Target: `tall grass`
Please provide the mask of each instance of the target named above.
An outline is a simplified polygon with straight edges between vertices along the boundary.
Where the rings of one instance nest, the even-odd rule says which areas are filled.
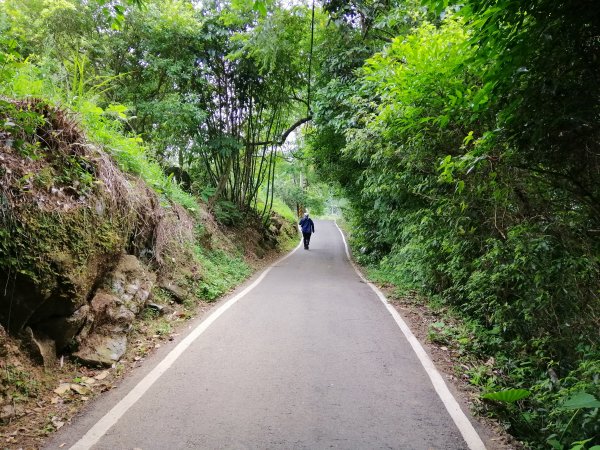
[[[199,246],[195,246],[195,256],[202,266],[202,280],[199,285],[196,294],[200,297],[209,301],[213,301],[244,280],[250,275],[251,269],[241,256],[233,256],[228,254],[221,250],[215,250],[211,251]]]
[[[273,200],[272,211],[278,214],[287,220],[294,222],[297,220],[296,214],[289,207],[281,198],[275,197]],[[260,213],[264,210],[265,206],[265,197],[264,192],[260,191],[257,197],[256,210]]]
[[[72,112],[83,128],[90,142],[97,145],[112,156],[123,171],[138,176],[160,195],[166,207],[170,201],[180,204],[193,213],[198,212],[198,205],[194,197],[183,191],[173,179],[165,175],[161,167],[150,155],[141,138],[127,135],[124,130],[127,119],[127,107],[119,104],[108,104],[101,107],[102,99],[93,87],[84,89],[89,83],[78,82],[78,88],[65,89],[60,87],[55,78],[47,74],[44,67],[27,60],[14,65],[11,77],[0,82],[0,95],[17,99],[30,98],[40,98]],[[80,65],[78,67],[78,80],[85,76]]]

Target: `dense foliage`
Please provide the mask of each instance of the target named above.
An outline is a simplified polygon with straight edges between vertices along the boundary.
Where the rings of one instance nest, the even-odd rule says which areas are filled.
[[[193,209],[195,202],[178,187],[204,199],[223,223],[240,221],[241,211],[256,210],[266,221],[277,197],[297,215],[306,207],[314,213],[325,212],[331,182],[347,197],[356,253],[375,278],[394,283],[403,292],[416,292],[460,320],[454,327],[444,323],[432,331],[433,339],[452,340],[463,354],[469,380],[483,391],[481,410],[503,419],[510,431],[533,447],[576,448],[600,444],[600,298],[600,60],[600,8],[591,0],[467,0],[452,4],[446,0],[325,0],[317,3],[314,19],[309,2],[150,0],[6,0],[0,3],[0,92],[7,97],[39,96],[77,111],[95,139],[112,150],[122,166],[145,177],[158,192]]]
[[[372,266],[374,275],[407,291],[416,291],[447,307],[463,320],[464,328],[447,331],[472,358],[470,380],[489,393],[511,388],[524,388],[529,396],[518,401],[492,404],[511,426],[511,432],[536,446],[561,448],[589,438],[587,445],[600,442],[598,407],[565,408],[567,400],[583,394],[600,399],[600,326],[600,219],[598,208],[600,156],[598,119],[600,115],[598,8],[589,2],[554,2],[470,1],[453,9],[437,10],[438,2],[413,3],[414,9],[401,2],[327,2],[337,29],[323,45],[336,48],[338,54],[367,56],[361,61],[337,59],[332,52],[322,64],[323,79],[315,101],[315,126],[311,134],[313,153],[322,173],[343,184],[352,207],[354,241],[361,261]],[[339,35],[353,37],[340,42]]]
[[[121,121],[124,129],[145,142],[151,153],[164,169],[188,191],[208,200],[210,206],[226,223],[228,218],[218,212],[235,208],[245,211],[258,208],[259,192],[264,198],[259,213],[268,220],[273,201],[275,167],[280,146],[293,129],[307,120],[305,90],[308,63],[310,10],[306,8],[275,8],[267,17],[264,2],[237,1],[228,7],[212,1],[202,5],[182,0],[169,2],[128,0],[121,2],[70,0],[55,2],[40,0],[9,1],[0,5],[3,56],[12,63],[2,78],[6,83],[5,93],[18,96],[39,94],[41,84],[46,98],[53,90],[61,92],[54,99],[67,101],[74,110],[81,110],[80,103],[84,99]],[[23,80],[22,73],[26,68],[30,79]],[[15,72],[23,82],[17,86]]]

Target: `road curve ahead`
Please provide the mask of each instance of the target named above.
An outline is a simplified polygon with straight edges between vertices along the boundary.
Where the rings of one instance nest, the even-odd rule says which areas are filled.
[[[275,265],[263,280],[213,322],[149,387],[130,380],[98,401],[87,413],[53,437],[47,448],[72,448],[119,449],[461,449],[468,448],[399,327],[378,297],[358,276],[347,260],[341,235],[333,222],[317,220],[310,250],[298,249],[289,257]],[[119,403],[120,397],[136,390],[140,393],[136,399]]]

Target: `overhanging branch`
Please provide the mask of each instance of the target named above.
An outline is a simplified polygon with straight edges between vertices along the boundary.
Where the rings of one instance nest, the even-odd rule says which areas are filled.
[[[290,133],[303,124],[311,120],[312,120],[312,115],[304,118],[300,119],[293,124],[284,132],[282,134],[279,139],[275,140],[264,141],[258,142],[253,142],[249,143],[250,146],[254,146],[277,145],[283,145]]]

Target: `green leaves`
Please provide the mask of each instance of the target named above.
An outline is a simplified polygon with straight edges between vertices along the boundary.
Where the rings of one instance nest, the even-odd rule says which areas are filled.
[[[527,390],[523,389],[508,389],[502,391],[492,392],[484,394],[481,397],[485,399],[508,403],[513,403],[520,400],[524,399],[530,396],[531,392]]]
[[[600,226],[599,201],[600,127],[596,127],[600,95],[599,74],[600,23],[585,12],[597,9],[591,0],[563,1],[467,0],[428,23],[414,21],[409,30],[393,35],[382,50],[375,45],[364,51],[373,53],[360,70],[342,72],[340,59],[352,57],[347,47],[332,56],[338,77],[324,77],[316,104],[316,154],[325,176],[332,176],[344,184],[355,218],[353,234],[361,261],[371,263],[401,290],[418,292],[476,325],[471,347],[479,358],[505,361],[488,369],[480,384],[487,387],[485,408],[510,423],[512,432],[540,448],[554,432],[564,444],[599,435],[597,375],[575,369],[598,361],[598,319],[600,315],[600,240],[596,231]],[[432,6],[439,15],[451,4],[445,0],[425,0],[418,5]],[[335,2],[341,12],[345,4],[355,5],[360,2]],[[592,349],[585,353],[578,348],[587,341]],[[353,35],[341,27],[340,40]],[[507,389],[526,385],[529,389]]]
[[[265,17],[267,14],[267,9],[266,2],[263,0],[256,0],[253,5],[253,10],[258,12],[261,16]]]
[[[600,401],[592,395],[585,392],[580,392],[573,395],[566,400],[560,407],[561,409],[570,410],[574,410],[588,408],[600,408]]]
[[[103,14],[110,24],[113,30],[120,30],[122,27],[125,19],[125,15],[127,10],[127,6],[133,6],[138,8],[142,8],[146,4],[146,0],[131,0],[111,1],[109,6],[103,6],[110,2],[107,0],[95,0],[98,4],[102,6],[102,12]]]

